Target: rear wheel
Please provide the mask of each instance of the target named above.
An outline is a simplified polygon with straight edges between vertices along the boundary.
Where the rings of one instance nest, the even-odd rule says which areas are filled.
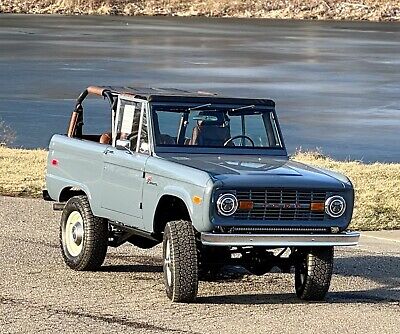
[[[107,221],[101,218],[94,216],[90,208],[89,202],[86,196],[76,196],[69,199],[63,210],[60,225],[60,246],[65,263],[71,268],[78,271],[89,270],[97,270],[102,264],[106,255],[108,243],[108,225]]]
[[[163,265],[164,279],[167,296],[174,302],[192,302],[196,297],[198,289],[198,273],[197,252],[194,232],[191,223],[187,221],[180,220],[176,221],[168,222],[164,230],[163,247],[163,257],[164,261]]]
[[[297,296],[301,299],[306,300],[323,300],[328,292],[333,271],[334,247],[317,247],[319,248],[314,248],[304,251],[298,251],[299,259],[298,257],[298,262],[295,268],[295,287]]]

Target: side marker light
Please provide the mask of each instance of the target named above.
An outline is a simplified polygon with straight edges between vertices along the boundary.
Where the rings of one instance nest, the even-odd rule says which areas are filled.
[[[199,196],[195,196],[197,195],[193,196],[192,200],[194,204],[199,205],[202,203],[202,198]]]

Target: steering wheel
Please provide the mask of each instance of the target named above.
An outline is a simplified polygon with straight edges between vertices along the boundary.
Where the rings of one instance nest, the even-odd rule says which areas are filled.
[[[238,135],[233,137],[232,137],[226,141],[224,142],[223,146],[227,146],[229,143],[236,139],[241,138],[245,138],[245,139],[249,140],[252,145],[252,147],[255,147],[255,144],[253,140],[249,137],[245,135]]]
[[[138,133],[139,132],[131,132],[126,138],[127,140],[131,140],[136,134],[137,137]]]

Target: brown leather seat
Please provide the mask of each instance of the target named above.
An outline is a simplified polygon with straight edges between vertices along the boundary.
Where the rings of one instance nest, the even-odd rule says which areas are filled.
[[[111,133],[104,133],[100,136],[99,143],[104,144],[110,145],[111,143]]]
[[[200,112],[198,116],[206,115],[213,116],[217,118],[217,120],[206,120],[198,121],[196,126],[193,129],[192,136],[189,145],[212,146],[221,147],[230,137],[230,129],[228,121],[222,113],[218,113]]]

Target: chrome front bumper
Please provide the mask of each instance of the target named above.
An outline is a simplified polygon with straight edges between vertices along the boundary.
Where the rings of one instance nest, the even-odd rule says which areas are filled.
[[[210,246],[263,246],[280,247],[303,246],[353,246],[357,245],[360,235],[358,232],[350,232],[346,231],[338,234],[228,234],[206,233],[201,233],[201,238],[202,244]]]

